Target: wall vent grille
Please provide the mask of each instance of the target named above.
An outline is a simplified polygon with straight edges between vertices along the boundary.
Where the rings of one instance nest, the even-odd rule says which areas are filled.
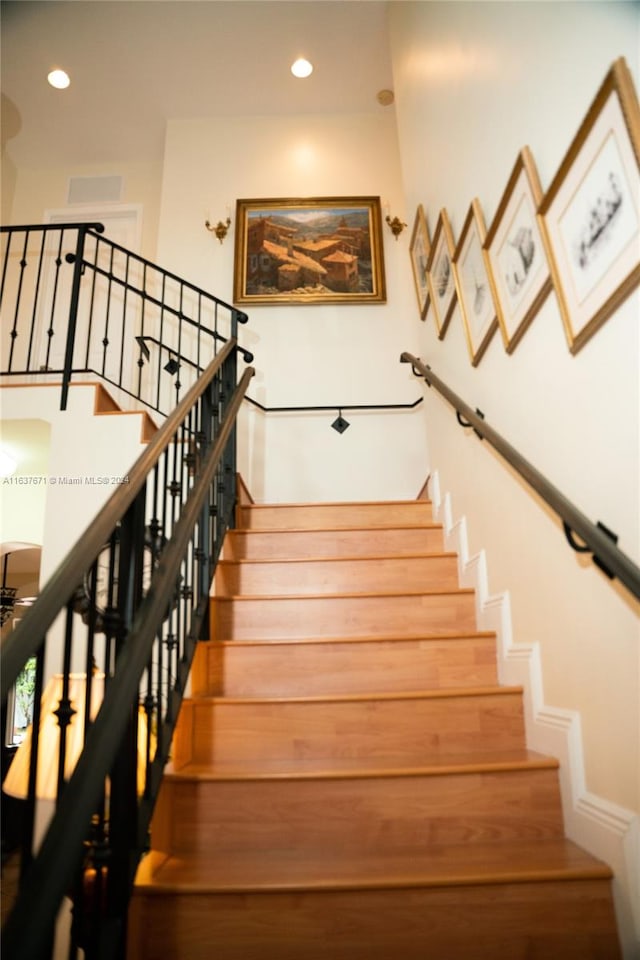
[[[110,175],[108,176],[83,176],[71,177],[69,181],[68,198],[68,204],[74,204],[100,202],[117,202],[122,199],[123,179],[121,175]]]

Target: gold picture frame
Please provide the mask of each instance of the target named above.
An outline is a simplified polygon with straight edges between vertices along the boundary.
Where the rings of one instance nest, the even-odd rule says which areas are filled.
[[[542,305],[552,288],[551,274],[537,214],[543,194],[535,162],[530,148],[526,145],[519,153],[485,241],[490,267],[489,275],[503,341],[507,353],[512,353]]]
[[[261,305],[380,303],[386,301],[380,197],[333,197],[329,198],[238,200],[236,206],[235,262],[234,271],[234,303]]]
[[[539,218],[570,352],[576,354],[640,282],[640,109],[632,78],[624,57],[614,62],[597,93],[539,208]]]
[[[498,325],[497,312],[494,300],[493,285],[490,279],[490,265],[485,247],[486,233],[483,215],[478,199],[474,199],[471,203],[453,259],[453,271],[472,367],[478,365]]]
[[[452,264],[455,247],[452,230],[447,212],[444,207],[439,214],[428,261],[427,270],[430,301],[434,314],[437,332],[440,339],[444,337],[454,309],[456,300],[456,288]]]
[[[429,291],[427,266],[431,247],[425,213],[421,203],[417,209],[410,244],[410,255],[415,287],[421,321],[425,321],[429,302]]]

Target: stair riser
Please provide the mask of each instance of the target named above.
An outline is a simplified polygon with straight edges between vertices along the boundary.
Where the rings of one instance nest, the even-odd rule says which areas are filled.
[[[527,839],[531,841],[564,835],[556,769],[531,769],[496,773],[397,777],[221,782],[168,780],[163,784],[152,826],[152,848],[174,855],[187,856],[205,848],[215,850],[218,856],[295,851],[297,857],[349,857],[409,855],[430,851],[434,845]]]
[[[415,501],[411,502],[379,503],[365,503],[281,505],[255,505],[238,507],[236,513],[237,527],[249,529],[313,529],[335,527],[356,527],[418,525],[432,522],[432,509],[430,501]]]
[[[226,534],[222,555],[227,560],[253,559],[257,560],[302,559],[309,558],[407,556],[438,552],[444,550],[442,526],[417,526],[410,528],[282,531],[253,531],[233,530]]]
[[[457,558],[453,555],[431,557],[358,559],[312,561],[220,563],[217,567],[212,594],[230,596],[242,594],[257,596],[282,595],[356,593],[367,592],[396,593],[403,590],[413,591],[443,589],[456,589],[458,585]]]
[[[619,960],[609,881],[567,881],[439,888],[303,893],[182,894],[170,897],[137,893],[130,912],[130,960],[241,960],[387,960],[395,956],[407,960]]]
[[[192,689],[195,696],[216,695],[255,697],[286,696],[309,696],[329,694],[398,692],[494,685],[497,681],[495,637],[489,636],[436,640],[396,640],[308,643],[270,643],[250,645],[211,642],[198,644],[192,674]]]
[[[174,763],[177,769],[187,762],[207,764],[252,761],[370,757],[388,758],[396,764],[428,763],[446,755],[469,754],[478,747],[486,752],[524,749],[522,695],[510,692],[472,696],[405,699],[302,702],[184,701],[174,739]]]
[[[211,640],[269,640],[303,638],[374,636],[436,634],[450,634],[457,631],[472,631],[476,629],[475,600],[473,592],[460,590],[455,592],[392,596],[298,597],[213,599],[211,603]]]

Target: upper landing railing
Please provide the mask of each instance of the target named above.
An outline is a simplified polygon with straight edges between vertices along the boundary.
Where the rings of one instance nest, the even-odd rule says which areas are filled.
[[[526,459],[486,422],[482,413],[470,407],[434,373],[428,365],[408,352],[402,352],[400,362],[410,363],[414,374],[424,379],[430,387],[434,387],[455,409],[458,421],[464,427],[472,428],[477,435],[491,445],[544,500],[562,521],[565,534],[571,546],[579,552],[591,553],[594,562],[611,578],[617,578],[635,597],[640,598],[640,568],[616,546],[617,537],[600,522],[594,523],[581,512]],[[584,542],[580,543],[575,539],[576,534]]]
[[[68,388],[73,377],[95,375],[152,409],[166,415],[171,411],[228,339],[237,337],[237,324],[247,322],[246,314],[181,278],[103,237],[103,226],[98,223],[70,223],[66,224],[0,227],[2,258],[0,286],[0,375],[43,379],[50,375],[62,381],[61,410],[66,408]],[[238,348],[249,363],[252,358],[248,352]]]

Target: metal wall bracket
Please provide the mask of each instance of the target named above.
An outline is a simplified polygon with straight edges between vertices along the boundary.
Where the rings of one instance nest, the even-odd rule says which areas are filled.
[[[460,412],[456,409],[456,417],[459,424],[464,428],[472,428],[477,436],[483,441],[484,437],[469,421],[464,420]],[[477,408],[476,408],[475,412],[478,417],[483,420],[486,418],[483,412]]]
[[[574,532],[565,520],[563,526],[566,538],[573,550],[579,553],[591,553],[593,562],[609,579],[614,579],[615,575],[593,552],[588,545],[581,543],[576,540]],[[595,525],[616,544],[618,543],[618,535],[616,534],[599,521]]]

